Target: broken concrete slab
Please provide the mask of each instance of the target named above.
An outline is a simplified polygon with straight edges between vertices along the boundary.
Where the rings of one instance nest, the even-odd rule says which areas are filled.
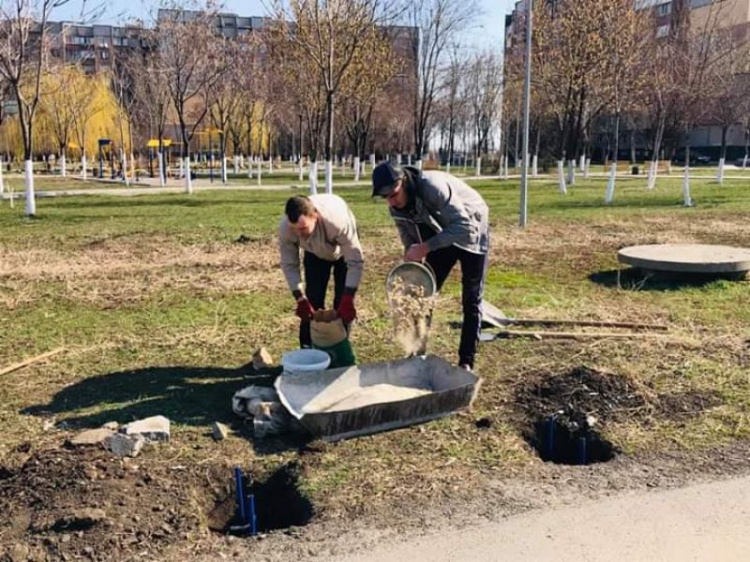
[[[70,445],[77,447],[95,446],[103,444],[106,439],[115,433],[115,432],[110,429],[104,428],[98,428],[84,431],[78,434],[69,440]]]
[[[273,358],[265,347],[262,347],[253,354],[252,359],[252,365],[255,370],[262,370],[273,366],[274,364]]]
[[[118,422],[114,421],[111,421],[106,423],[101,427],[104,428],[109,429],[113,431],[118,431],[120,426]]]
[[[229,434],[229,429],[226,425],[219,422],[214,422],[212,426],[212,436],[216,441],[220,441],[226,439]]]
[[[146,441],[143,436],[137,434],[131,435],[127,435],[120,433],[114,433],[104,441],[105,448],[115,455],[121,457],[137,457]]]
[[[132,422],[122,427],[121,432],[127,435],[141,435],[147,442],[158,441],[168,441],[170,437],[170,420],[163,416],[155,416]]]

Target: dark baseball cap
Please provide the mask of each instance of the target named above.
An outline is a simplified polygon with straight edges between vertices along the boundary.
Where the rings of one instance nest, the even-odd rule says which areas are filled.
[[[372,197],[387,197],[393,189],[396,183],[402,176],[402,172],[392,166],[391,162],[384,162],[373,168],[372,177],[373,188]]]

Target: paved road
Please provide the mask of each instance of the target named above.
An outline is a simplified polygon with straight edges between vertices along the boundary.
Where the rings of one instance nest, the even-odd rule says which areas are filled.
[[[621,561],[646,562],[657,561],[708,561],[713,562],[750,560],[750,477],[668,491],[645,493],[590,502],[583,505],[529,513],[479,527],[431,536],[424,536],[402,544],[384,544],[363,554],[350,554],[327,560],[334,562],[422,562],[552,561],[556,562]]]

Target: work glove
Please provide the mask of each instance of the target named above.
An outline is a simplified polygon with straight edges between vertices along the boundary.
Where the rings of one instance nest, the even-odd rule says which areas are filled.
[[[305,296],[301,296],[297,301],[297,304],[295,314],[304,322],[310,322],[314,314],[315,310],[309,300]]]
[[[344,294],[341,299],[337,312],[342,321],[347,324],[351,323],[357,316],[354,304],[354,295],[350,294]]]

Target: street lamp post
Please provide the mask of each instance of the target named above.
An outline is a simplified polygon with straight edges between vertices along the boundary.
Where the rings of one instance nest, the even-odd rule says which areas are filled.
[[[523,134],[523,163],[521,185],[520,215],[519,224],[521,228],[525,228],[527,224],[528,206],[528,202],[529,138],[530,105],[531,83],[531,68],[533,17],[533,0],[526,0],[526,49],[524,99]]]

